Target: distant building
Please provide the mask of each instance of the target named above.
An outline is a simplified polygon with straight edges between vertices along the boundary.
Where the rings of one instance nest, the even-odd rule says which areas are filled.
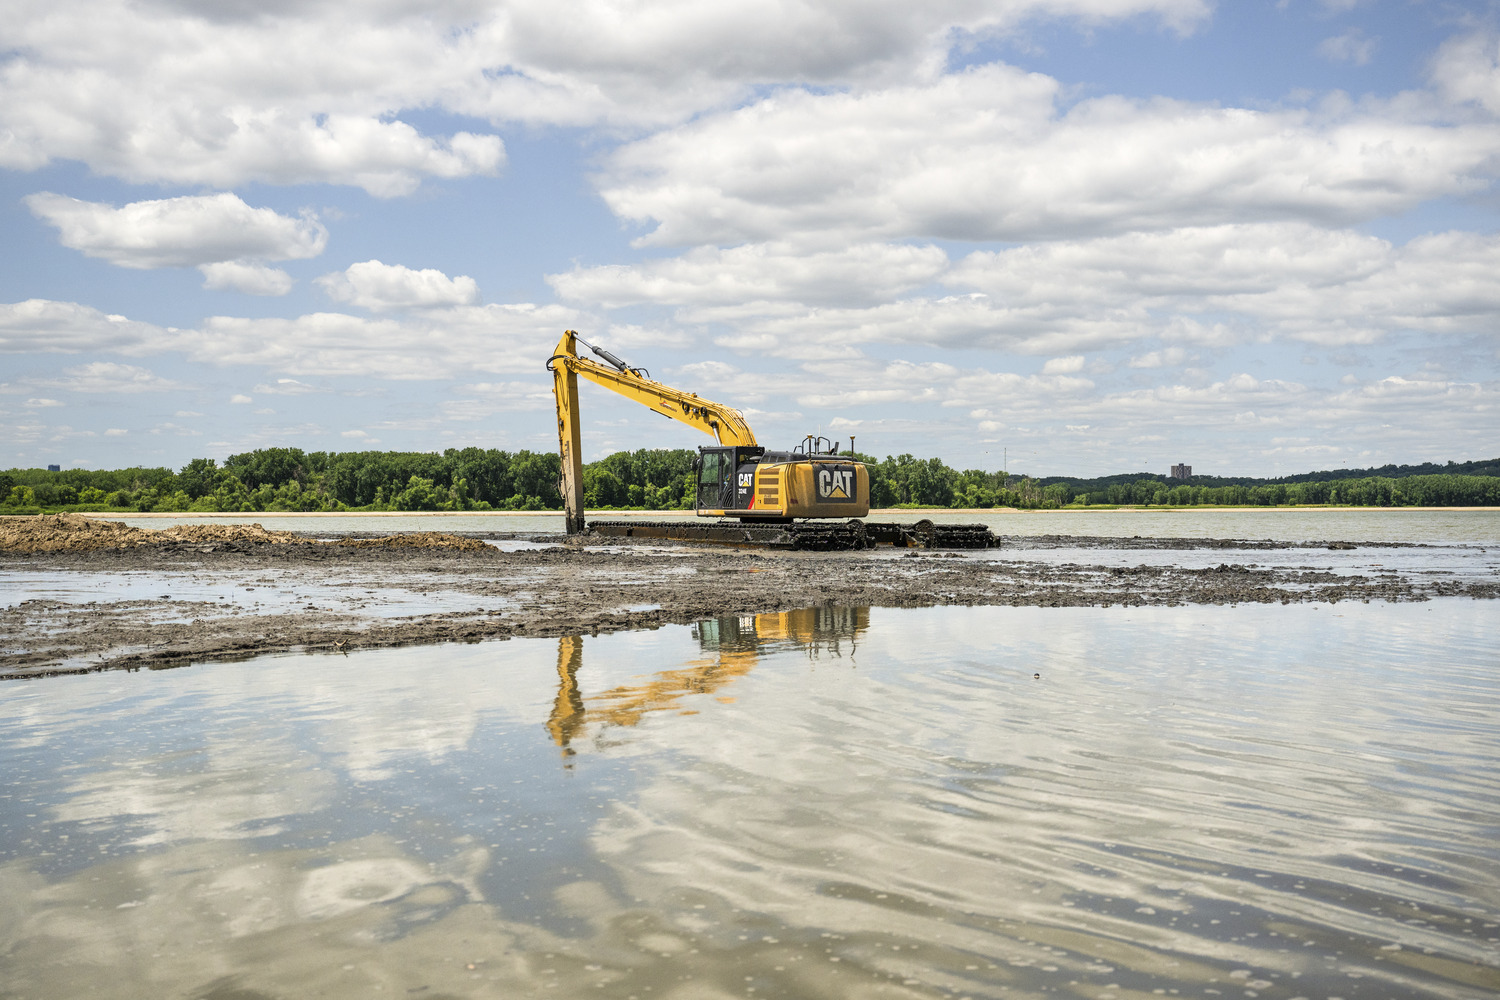
[[[47,467],[47,471],[52,472],[60,472],[60,465],[56,464],[49,464]]]
[[[1192,466],[1183,464],[1176,464],[1171,467],[1170,478],[1187,480],[1192,476]]]

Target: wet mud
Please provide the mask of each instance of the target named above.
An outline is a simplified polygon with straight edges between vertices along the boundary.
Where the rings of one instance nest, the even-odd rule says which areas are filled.
[[[866,552],[770,552],[687,543],[567,540],[559,536],[347,536],[332,540],[257,529],[212,536],[162,532],[150,539],[120,535],[121,543],[0,548],[0,580],[9,577],[11,599],[0,611],[0,679],[117,669],[162,668],[283,651],[343,652],[372,647],[537,636],[589,634],[823,605],[887,607],[1161,605],[1425,600],[1441,596],[1495,599],[1500,581],[1491,563],[1485,573],[1446,571],[1443,562],[1372,561],[1399,548],[1390,544],[1337,542],[1291,543],[1221,539],[1014,537],[983,553],[880,549]]]

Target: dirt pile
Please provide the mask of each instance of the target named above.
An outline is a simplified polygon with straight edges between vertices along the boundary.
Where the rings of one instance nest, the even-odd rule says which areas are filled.
[[[301,537],[291,532],[266,530],[261,524],[213,524],[181,525],[159,530],[145,529],[69,513],[31,517],[0,518],[0,551],[23,552],[72,552],[180,545],[210,545],[238,543],[312,546],[325,544],[365,548],[404,549],[439,549],[465,551],[485,550],[490,547],[478,539],[438,532],[417,532],[376,538],[344,539],[324,543]]]
[[[289,532],[268,531],[258,524],[196,525],[150,530],[69,513],[0,519],[0,550],[18,552],[72,552],[161,546],[176,544],[197,544],[229,542],[267,542],[287,544],[311,544]]]
[[[70,513],[29,517],[0,518],[0,549],[21,552],[85,551],[104,548],[129,548],[153,544],[156,533],[110,521],[97,520]]]
[[[227,542],[255,542],[289,544],[313,544],[310,540],[299,537],[292,532],[268,530],[256,523],[247,525],[241,524],[178,525],[171,528],[147,532],[159,543],[178,541],[197,544]]]
[[[373,538],[349,538],[337,540],[331,543],[340,546],[367,548],[397,548],[450,549],[472,551],[484,550],[491,548],[481,540],[447,533],[426,531]]]

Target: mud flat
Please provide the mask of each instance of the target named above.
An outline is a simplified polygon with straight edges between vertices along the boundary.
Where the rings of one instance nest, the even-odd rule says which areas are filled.
[[[160,668],[281,651],[346,652],[357,648],[530,636],[590,634],[822,605],[889,607],[966,606],[1114,606],[1427,600],[1437,597],[1493,599],[1500,595],[1500,550],[1475,546],[1424,546],[1371,542],[1283,542],[1224,539],[1007,537],[1000,549],[974,553],[879,549],[863,552],[769,552],[688,544],[568,541],[557,535],[425,532],[399,535],[354,533],[328,540],[251,525],[198,525],[155,531],[68,514],[0,523],[0,678],[20,678],[111,669]]]

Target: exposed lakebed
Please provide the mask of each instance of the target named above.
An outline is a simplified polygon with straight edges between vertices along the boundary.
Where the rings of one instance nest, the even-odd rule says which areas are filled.
[[[138,544],[147,533],[132,528],[131,547],[110,547],[107,531],[90,550],[0,552],[0,679],[122,668],[171,666],[285,650],[350,650],[407,644],[606,632],[686,623],[722,615],[776,612],[817,605],[917,607],[940,605],[1061,607],[1428,600],[1440,596],[1500,597],[1500,544],[1485,542],[1418,543],[1360,536],[1317,539],[1005,535],[1000,549],[952,552],[884,548],[855,552],[780,552],[701,545],[568,540],[550,533],[429,533],[425,545],[387,545],[408,536],[341,535],[331,544],[303,535],[268,536],[248,528],[242,538],[222,524],[208,533],[189,525],[161,535],[161,544]],[[1482,511],[1459,534],[1486,537],[1500,520]],[[1289,513],[1282,525],[1302,531]],[[1315,511],[1311,524],[1332,514]]]

